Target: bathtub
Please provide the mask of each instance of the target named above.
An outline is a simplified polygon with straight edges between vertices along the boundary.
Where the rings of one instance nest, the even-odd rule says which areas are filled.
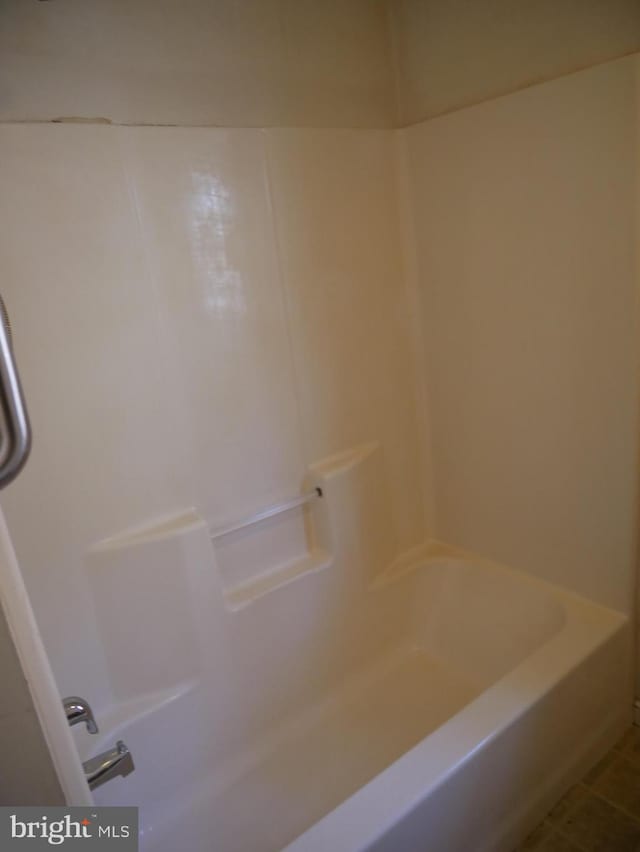
[[[424,656],[424,683],[417,688],[408,682],[398,700],[412,702],[426,693],[433,704],[417,741],[397,754],[366,783],[286,846],[287,852],[335,852],[421,850],[432,852],[475,852],[513,849],[570,785],[601,757],[630,723],[629,629],[626,617],[517,572],[483,561],[452,560],[420,565],[405,582],[412,588],[410,626],[404,653]]]
[[[268,852],[338,852],[424,850],[431,852],[510,851],[570,784],[608,749],[630,721],[629,628],[626,617],[508,568],[466,555],[427,555],[396,567],[367,587],[358,608],[349,603],[340,617],[322,610],[326,623],[315,622],[300,604],[301,585],[295,582],[233,615],[233,629],[242,630],[242,618],[250,619],[252,636],[277,637],[278,624],[291,645],[291,630],[323,636],[332,649],[318,653],[318,642],[298,646],[296,656],[279,657],[277,639],[266,640],[247,671],[257,682],[253,695],[210,716],[208,739],[196,725],[194,753],[203,754],[199,772],[179,773],[183,745],[171,756],[168,739],[163,773],[172,782],[171,793],[142,805],[142,849],[152,852]],[[163,771],[155,737],[144,743],[149,720],[144,714],[107,734],[123,734],[141,766],[156,752],[158,778]],[[180,729],[188,741],[190,712],[207,705],[207,696],[195,689],[165,702],[166,731]],[[314,679],[268,714],[258,705],[269,682],[294,683],[311,669]],[[321,571],[304,579],[313,600],[332,599],[330,573]],[[143,793],[119,794],[107,785],[95,795],[99,804],[143,803]],[[214,756],[205,738],[218,748]]]
[[[111,705],[99,708],[101,739],[83,733],[84,760],[122,737],[133,753],[136,771],[95,791],[96,804],[140,806],[141,852],[358,852],[362,850],[457,852],[510,849],[576,777],[600,757],[631,720],[630,629],[625,617],[534,578],[433,540],[399,554],[381,448],[375,441],[311,465],[308,484],[322,492],[322,498],[221,536],[193,508],[117,535],[92,547],[86,563],[112,697]]]

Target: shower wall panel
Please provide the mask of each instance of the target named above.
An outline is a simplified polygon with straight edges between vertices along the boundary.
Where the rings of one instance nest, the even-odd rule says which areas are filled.
[[[99,709],[113,701],[88,585],[86,553],[99,541],[191,507],[215,527],[303,490],[310,463],[365,442],[379,441],[390,490],[395,540],[399,551],[423,541],[425,533],[422,469],[423,416],[414,387],[417,367],[401,260],[391,132],[381,131],[275,131],[199,128],[126,128],[67,125],[7,125],[1,128],[3,294],[12,313],[17,351],[33,423],[34,453],[22,476],[3,496],[3,505],[61,693],[85,693]]]

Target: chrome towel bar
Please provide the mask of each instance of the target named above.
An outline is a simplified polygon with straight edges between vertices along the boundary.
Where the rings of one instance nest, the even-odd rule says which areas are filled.
[[[31,435],[28,415],[14,358],[12,333],[8,315],[4,301],[0,296],[0,489],[9,484],[20,472],[29,455],[31,443]]]
[[[215,540],[224,536],[260,522],[279,514],[293,509],[311,502],[322,497],[322,490],[317,487],[305,494],[287,501],[259,511],[250,516],[223,527],[218,528],[211,531],[211,539]]]

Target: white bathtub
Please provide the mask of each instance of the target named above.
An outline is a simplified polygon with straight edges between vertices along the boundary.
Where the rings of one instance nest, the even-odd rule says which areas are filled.
[[[113,695],[112,707],[99,708],[102,739],[85,735],[86,757],[122,736],[134,755],[137,771],[96,791],[98,804],[139,804],[144,852],[332,852],[428,850],[432,852],[508,851],[576,777],[603,754],[631,720],[630,631],[626,618],[547,584],[432,541],[397,558],[379,446],[368,445],[314,465],[310,471],[324,495],[305,515],[290,513],[212,543],[207,523],[192,510],[98,544],[86,562]]]
[[[625,617],[550,586],[484,561],[470,562],[451,560],[424,565],[403,581],[412,587],[408,653],[425,654],[424,684],[407,683],[398,701],[412,703],[430,696],[432,716],[425,714],[422,737],[372,778],[288,845],[287,852],[334,852],[424,850],[431,852],[477,852],[481,850],[511,850],[570,785],[608,749],[630,722],[629,631]],[[438,663],[431,676],[426,661]]]
[[[305,664],[318,672],[313,700],[303,702],[242,742],[233,739],[234,718],[219,716],[211,723],[211,738],[236,743],[219,758],[206,757],[196,783],[186,782],[167,800],[143,808],[143,848],[160,852],[274,852],[285,847],[290,852],[356,852],[362,850],[453,852],[511,849],[570,783],[609,747],[629,722],[628,627],[625,617],[518,573],[483,561],[457,558],[433,558],[378,583],[367,592],[359,616],[350,611],[349,623],[359,622],[351,640],[360,647],[348,666],[340,666],[330,653],[319,660],[315,650],[300,648]],[[133,723],[120,730],[144,763],[145,746]],[[343,623],[322,627],[327,634],[333,630],[347,641]],[[291,601],[301,592],[290,586]],[[249,607],[246,617],[256,619],[256,612]],[[352,657],[345,645],[343,658]]]

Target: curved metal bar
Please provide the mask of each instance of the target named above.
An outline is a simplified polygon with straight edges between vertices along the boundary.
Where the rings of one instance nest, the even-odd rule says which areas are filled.
[[[10,327],[8,321],[8,316],[4,302],[0,296],[0,407],[3,421],[0,439],[0,489],[4,488],[19,474],[27,460],[31,447],[31,431],[27,411],[13,354]]]
[[[63,706],[67,720],[71,727],[79,723],[86,723],[87,731],[91,734],[97,734],[99,731],[93,712],[88,702],[84,699],[78,696],[70,696],[63,699]]]

